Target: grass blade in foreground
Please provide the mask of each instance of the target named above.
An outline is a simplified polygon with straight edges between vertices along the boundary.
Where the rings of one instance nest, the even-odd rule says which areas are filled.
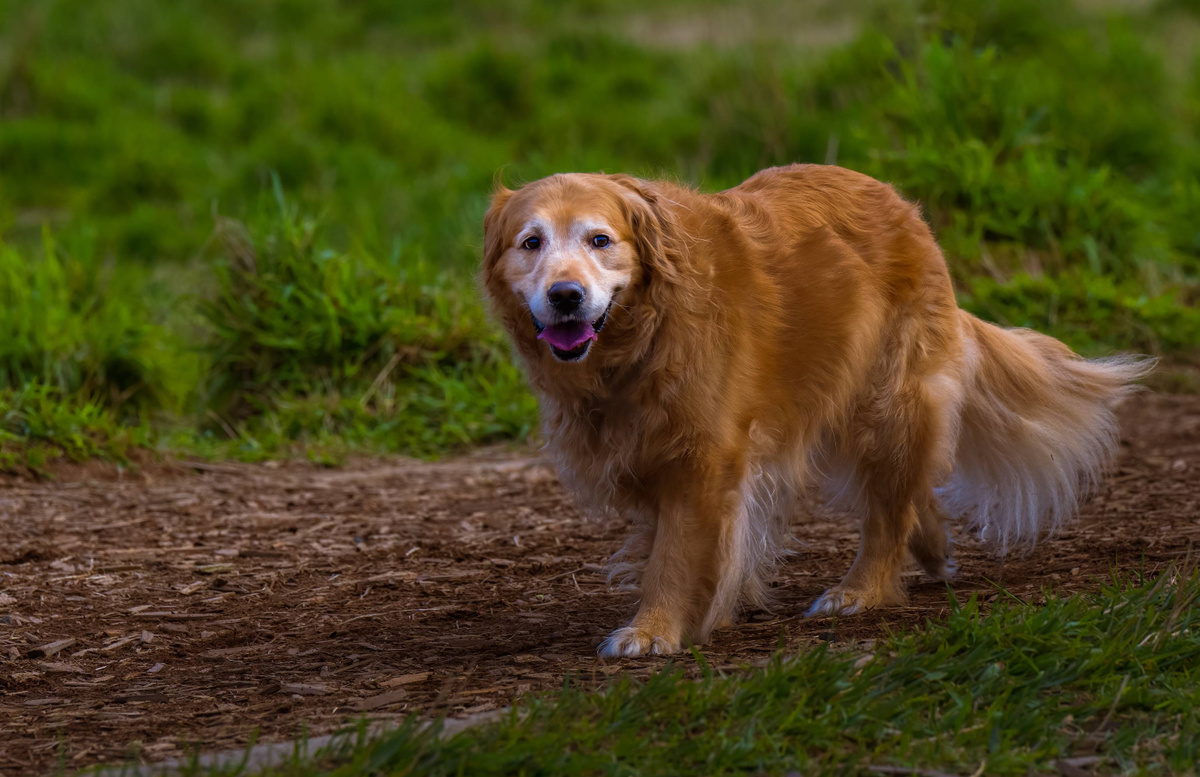
[[[872,658],[820,647],[795,657],[776,656],[766,667],[738,676],[714,676],[701,664],[705,679],[696,682],[669,668],[642,685],[625,678],[601,694],[567,688],[556,698],[529,699],[503,720],[441,741],[412,723],[382,739],[317,761],[292,763],[273,772],[282,775],[420,774],[424,775],[755,774],[797,770],[806,775],[864,773],[871,766],[917,767],[955,773],[1022,774],[1056,769],[1056,759],[1099,754],[1096,770],[1194,774],[1200,753],[1200,609],[1200,577],[1193,566],[1183,573],[1171,567],[1154,582],[1118,582],[1097,596],[1053,597],[1042,607],[1003,602],[985,616],[974,599],[955,609],[946,622],[880,641]]]

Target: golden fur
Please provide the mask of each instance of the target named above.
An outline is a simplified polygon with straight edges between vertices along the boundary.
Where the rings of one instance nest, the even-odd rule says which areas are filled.
[[[1111,458],[1117,440],[1112,405],[1150,365],[1136,358],[1084,361],[1056,340],[1029,330],[1002,330],[958,309],[945,261],[919,210],[884,183],[836,166],[799,165],[764,170],[735,188],[715,194],[619,175],[563,174],[497,193],[485,218],[484,285],[540,399],[547,448],[584,506],[631,517],[639,528],[619,557],[618,570],[641,584],[638,614],[601,646],[603,655],[673,652],[732,622],[740,606],[761,604],[800,489],[814,480],[863,519],[859,554],[842,582],[818,598],[809,614],[844,614],[904,600],[900,574],[909,554],[935,578],[949,574],[945,516],[968,515],[982,535],[1003,549],[1032,542],[1068,515]],[[575,280],[588,290],[584,304],[610,305],[607,321],[578,361],[564,363],[538,336],[548,310],[541,296],[554,281]]]

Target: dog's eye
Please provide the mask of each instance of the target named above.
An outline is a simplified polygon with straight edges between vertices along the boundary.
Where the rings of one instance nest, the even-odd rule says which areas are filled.
[[[522,247],[528,250],[537,250],[540,246],[540,239],[536,237],[529,237],[522,243]]]
[[[598,248],[603,248],[610,244],[610,238],[605,235],[596,235],[592,240],[593,245]]]

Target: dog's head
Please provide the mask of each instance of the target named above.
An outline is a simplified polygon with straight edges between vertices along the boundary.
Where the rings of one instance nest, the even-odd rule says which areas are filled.
[[[499,188],[485,217],[483,279],[486,290],[518,347],[530,358],[537,359],[547,353],[560,362],[579,362],[630,330],[629,311],[654,276],[673,272],[667,257],[671,218],[664,210],[650,185],[632,177],[589,174],[561,174],[538,180],[515,191]]]

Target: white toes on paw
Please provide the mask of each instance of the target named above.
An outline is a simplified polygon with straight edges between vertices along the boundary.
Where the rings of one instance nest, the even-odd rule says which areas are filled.
[[[648,633],[632,626],[628,626],[615,630],[598,648],[598,654],[604,658],[633,657],[641,655],[653,655],[674,653],[680,651],[680,645],[665,638]]]
[[[867,609],[871,606],[862,593],[835,587],[827,591],[816,600],[806,613],[805,617],[812,617],[842,615],[851,615]]]

